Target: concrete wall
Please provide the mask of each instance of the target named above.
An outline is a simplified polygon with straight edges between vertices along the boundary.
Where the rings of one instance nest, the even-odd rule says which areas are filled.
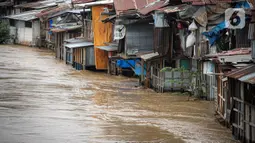
[[[15,27],[11,26],[10,27],[10,35],[12,35],[15,40],[16,43],[24,45],[33,46],[37,45],[37,37],[41,36],[40,35],[40,21],[38,20],[32,22],[32,28],[26,27],[25,26],[25,21],[16,20],[15,23]]]

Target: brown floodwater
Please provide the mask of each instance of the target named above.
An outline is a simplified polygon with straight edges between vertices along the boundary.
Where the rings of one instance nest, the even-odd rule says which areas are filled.
[[[55,59],[52,52],[45,50],[28,47],[9,45],[0,45],[0,143],[120,143],[124,142],[141,143],[180,143],[185,142],[222,143],[233,142],[231,132],[216,121],[214,117],[214,102],[191,100],[188,101],[188,97],[180,94],[168,93],[160,94],[148,89],[144,89],[138,86],[138,79],[130,78],[119,76],[112,76],[103,72],[81,71],[77,71],[63,62]]]

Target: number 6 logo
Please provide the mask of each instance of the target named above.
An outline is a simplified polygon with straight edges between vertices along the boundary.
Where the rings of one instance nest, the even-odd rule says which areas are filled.
[[[230,8],[226,10],[225,13],[225,17],[226,27],[230,29],[241,29],[245,27],[245,10],[241,8]]]

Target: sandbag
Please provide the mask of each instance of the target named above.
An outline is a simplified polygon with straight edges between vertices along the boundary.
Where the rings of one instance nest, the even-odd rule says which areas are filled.
[[[196,41],[195,33],[192,32],[187,38],[186,44],[186,48],[190,47],[194,45]]]
[[[188,29],[191,31],[197,30],[198,28],[194,20],[193,21],[189,26]]]

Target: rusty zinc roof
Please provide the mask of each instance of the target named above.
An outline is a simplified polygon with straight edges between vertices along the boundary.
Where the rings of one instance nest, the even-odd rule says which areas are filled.
[[[114,0],[114,4],[116,11],[117,15],[118,15],[123,12],[125,12],[131,10],[136,10],[140,9],[144,7],[150,3],[157,1],[158,0]]]
[[[232,78],[237,79],[243,82],[254,84],[255,84],[255,66],[254,64],[243,68],[242,68],[235,70],[226,74],[226,76]]]
[[[181,4],[179,5],[169,6],[159,9],[159,11],[161,11],[165,13],[172,13],[182,11],[186,9],[187,9],[188,5],[186,4]]]
[[[37,17],[46,19],[51,16],[61,11],[64,11],[71,8],[70,7],[68,4],[63,4],[63,5],[56,7],[52,8],[48,8],[44,10],[41,11],[41,12],[36,15]]]
[[[159,0],[161,1],[156,1],[147,5],[141,9],[140,8],[139,13],[142,13],[140,14],[146,15],[155,10],[157,10],[168,5],[169,4],[169,0]]]
[[[205,5],[210,4],[225,3],[230,3],[235,1],[237,0],[182,0],[183,3],[188,2],[192,3],[192,5]]]

